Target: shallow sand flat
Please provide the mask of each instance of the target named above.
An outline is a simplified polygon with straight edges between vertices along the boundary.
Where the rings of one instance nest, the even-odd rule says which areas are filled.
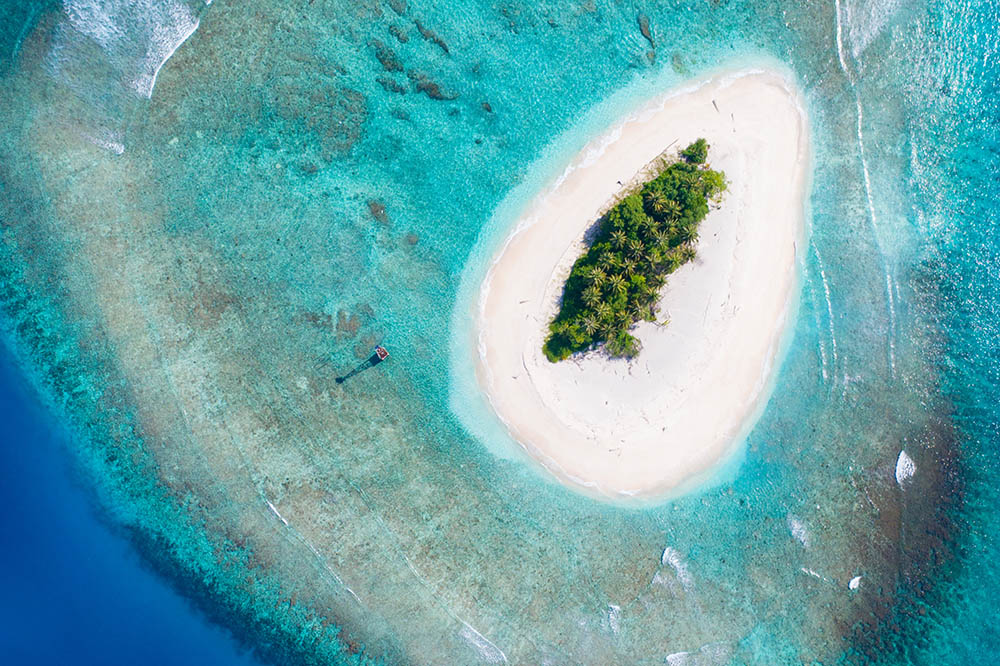
[[[481,356],[477,374],[496,413],[528,452],[565,482],[610,496],[652,496],[666,494],[698,479],[734,449],[764,404],[781,339],[798,291],[798,256],[804,241],[804,197],[809,163],[808,130],[801,100],[792,83],[779,74],[757,70],[717,76],[699,87],[660,98],[586,146],[563,178],[530,205],[497,256],[483,286],[477,326]],[[702,135],[710,142],[710,166],[725,171],[729,187],[720,205],[701,224],[697,258],[670,276],[661,299],[658,320],[670,319],[667,326],[643,322],[634,329],[644,348],[635,361],[613,360],[596,351],[552,365],[540,350],[568,272],[583,249],[583,234],[627,184],[668,147],[673,152]]]

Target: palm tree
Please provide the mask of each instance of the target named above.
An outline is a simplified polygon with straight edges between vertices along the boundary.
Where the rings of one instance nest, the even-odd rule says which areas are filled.
[[[620,249],[625,246],[627,241],[627,237],[623,231],[619,230],[614,230],[610,235],[610,240],[612,244],[615,248]]]
[[[582,299],[586,305],[592,308],[599,304],[601,301],[601,291],[597,286],[592,285],[583,290]]]
[[[592,335],[599,329],[600,323],[596,316],[592,314],[588,314],[581,318],[581,324],[587,335]]]
[[[678,231],[678,237],[681,242],[685,244],[692,244],[696,242],[698,238],[698,231],[696,225],[684,225]]]
[[[659,190],[652,190],[647,193],[645,198],[650,210],[657,215],[662,215],[667,201],[669,200],[663,192]]]
[[[628,251],[630,256],[634,259],[638,259],[642,257],[645,251],[645,247],[643,243],[637,239],[630,239],[628,242]]]
[[[679,218],[682,212],[682,207],[677,201],[667,196],[661,191],[650,192],[647,198],[647,201],[653,213],[660,217],[660,219],[673,220]]]
[[[663,260],[663,251],[657,246],[649,250],[645,259],[644,265],[648,271],[655,272]]]
[[[666,201],[662,204],[662,208],[659,212],[663,215],[665,219],[672,220],[679,218],[682,212],[682,207],[678,202],[672,199],[664,197]]]
[[[607,273],[599,267],[595,266],[590,269],[589,274],[589,278],[592,285],[599,288],[603,285],[607,278]]]
[[[624,294],[627,290],[627,284],[624,278],[621,274],[614,274],[608,278],[608,285],[613,293],[619,293]]]
[[[692,245],[688,244],[681,247],[679,251],[679,257],[681,263],[685,263],[693,259],[696,255],[696,251]]]
[[[613,252],[608,251],[602,252],[598,258],[598,264],[601,268],[606,270],[614,267],[617,261],[616,256]]]
[[[611,306],[606,302],[602,301],[595,306],[595,312],[597,316],[602,322],[606,322],[610,320],[613,313]]]
[[[612,317],[610,319],[603,321],[599,331],[600,334],[605,341],[608,341],[614,338],[618,330]]]
[[[629,314],[633,322],[641,320],[652,321],[652,313],[649,305],[638,303],[634,303],[629,310]]]
[[[637,266],[638,262],[632,259],[629,259],[624,262],[622,266],[623,270],[626,275],[631,277],[635,273]]]

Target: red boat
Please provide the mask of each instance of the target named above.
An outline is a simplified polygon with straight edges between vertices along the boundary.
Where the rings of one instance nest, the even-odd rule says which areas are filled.
[[[374,349],[374,353],[365,361],[345,376],[335,378],[336,384],[341,384],[351,377],[366,369],[374,366],[383,361],[389,357],[389,353],[382,345],[377,345]]]

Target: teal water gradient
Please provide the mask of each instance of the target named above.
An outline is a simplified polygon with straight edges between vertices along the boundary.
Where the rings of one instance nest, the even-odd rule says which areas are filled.
[[[134,535],[143,553],[272,661],[424,663],[988,663],[996,645],[990,601],[996,586],[996,240],[996,10],[986,3],[576,2],[315,2],[190,4],[69,1],[37,9],[6,2],[0,49],[5,124],[0,140],[4,328],[54,410],[77,434],[70,451],[108,513]],[[774,59],[791,69],[805,91],[816,155],[802,305],[772,399],[749,438],[738,474],[715,488],[640,510],[604,505],[562,488],[468,434],[452,410],[451,343],[462,318],[460,279],[480,238],[497,237],[511,196],[531,198],[600,127],[662,90],[717,68]],[[391,360],[337,390],[330,379],[380,339],[395,352]],[[150,98],[137,82],[184,37],[194,18],[199,24],[159,72]],[[915,476],[897,484],[895,464],[902,449],[916,462]]]

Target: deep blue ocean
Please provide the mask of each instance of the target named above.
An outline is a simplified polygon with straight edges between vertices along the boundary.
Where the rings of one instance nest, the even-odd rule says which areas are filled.
[[[227,631],[212,624],[150,569],[122,535],[116,534],[96,515],[92,497],[73,475],[71,461],[66,457],[64,435],[29,389],[5,348],[0,355],[0,467],[3,471],[0,498],[9,520],[0,555],[0,585],[4,590],[0,613],[0,651],[6,664],[183,664],[202,663],[246,665],[257,664]]]
[[[0,332],[10,353],[0,363],[4,421],[0,485],[9,526],[1,543],[0,663],[250,663],[327,664],[860,664],[993,665],[1000,659],[1000,148],[1000,6],[987,0],[690,1],[596,0],[299,0],[287,1],[77,0],[36,3],[2,0],[0,17]],[[727,475],[698,492],[646,506],[612,506],[566,489],[519,455],[468,376],[470,326],[480,274],[529,201],[553,182],[588,141],[661,93],[719,71],[779,68],[803,90],[814,158],[798,314],[771,399]],[[330,379],[365,358],[376,341],[391,347],[392,358],[339,389]]]

